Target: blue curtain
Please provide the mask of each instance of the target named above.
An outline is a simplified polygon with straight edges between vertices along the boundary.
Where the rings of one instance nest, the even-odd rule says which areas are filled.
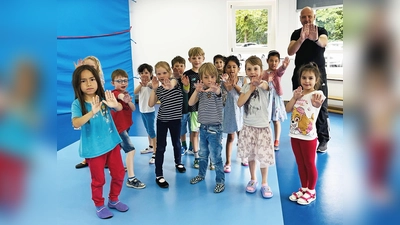
[[[123,69],[129,74],[129,92],[133,96],[133,73],[132,66],[130,29],[129,12],[129,0],[117,0],[113,1],[99,0],[86,0],[84,1],[58,1],[57,48],[57,114],[70,113],[71,104],[74,99],[74,93],[71,83],[74,66],[73,62],[91,55],[95,56],[100,60],[104,74],[106,84],[105,85],[105,90],[112,90],[111,79],[111,73],[116,69]]]

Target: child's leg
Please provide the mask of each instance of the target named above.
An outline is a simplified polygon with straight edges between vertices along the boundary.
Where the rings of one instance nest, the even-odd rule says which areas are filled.
[[[127,130],[120,132],[120,136],[122,140],[122,141],[120,144],[120,145],[126,154],[126,165],[129,179],[135,176],[134,169],[134,162],[135,148],[130,139],[129,134]]]
[[[211,160],[215,166],[216,180],[216,184],[220,183],[224,184],[225,182],[225,175],[223,167],[223,162],[221,152],[222,154],[222,126],[220,125],[217,130],[216,134],[209,136],[209,148]],[[202,142],[202,138],[200,138],[200,142]],[[203,150],[201,146],[200,151]]]
[[[254,159],[253,157],[253,159],[249,159],[249,168],[251,179],[251,180],[256,181],[257,181],[256,172],[256,161]]]
[[[208,142],[208,138],[210,138],[210,134],[207,133],[207,129],[206,126],[202,126],[201,124],[200,128],[200,132],[199,132],[201,137],[200,142],[199,161],[199,172],[198,174],[199,176],[205,178],[207,169],[209,156],[210,155],[210,151],[209,146],[210,148],[210,143]]]
[[[260,168],[261,173],[262,177],[262,186],[268,186],[268,167],[263,167],[265,168]]]
[[[306,166],[304,162],[304,157],[302,153],[302,140],[297,139],[295,138],[291,138],[291,143],[293,151],[296,161],[298,169],[298,171],[301,183],[301,187],[306,188],[304,187],[308,187],[308,179]]]
[[[315,148],[316,150],[317,143],[317,139],[309,141],[303,141],[302,146],[302,151],[304,162],[306,168],[307,176],[308,186],[307,186],[309,190],[314,190],[316,185],[318,174],[315,161],[316,153]]]
[[[226,146],[226,161],[225,165],[231,165],[231,160],[232,148],[235,137],[235,133],[230,133],[227,135]]]
[[[274,127],[274,135],[275,139],[273,140],[278,140],[278,141],[280,140],[281,128],[281,124],[279,120],[277,121],[273,121]]]
[[[118,144],[114,149],[107,153],[107,157],[106,161],[109,167],[109,169],[111,177],[111,182],[110,187],[109,200],[113,202],[118,201],[118,197],[121,191],[124,177],[125,173],[125,171],[120,151],[120,147]],[[103,175],[104,173],[104,168],[103,170]]]
[[[170,135],[173,147],[174,153],[175,164],[181,164],[181,149],[180,136],[181,120],[174,120],[168,122],[168,128],[170,132]]]
[[[157,120],[157,146],[156,151],[155,168],[156,176],[159,177],[163,176],[163,168],[162,170],[164,159],[164,155],[166,147],[166,141],[168,128],[166,123],[161,121]]]
[[[104,167],[106,163],[107,153],[100,156],[93,158],[88,159],[86,160],[89,166],[92,181],[91,182],[92,200],[93,200],[96,207],[99,207],[104,205],[103,191],[103,186],[105,183]]]

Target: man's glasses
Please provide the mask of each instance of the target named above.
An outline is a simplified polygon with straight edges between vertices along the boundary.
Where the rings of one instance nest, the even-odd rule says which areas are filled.
[[[114,82],[116,82],[120,84],[127,83],[128,83],[128,79],[121,79],[117,80],[114,80]]]

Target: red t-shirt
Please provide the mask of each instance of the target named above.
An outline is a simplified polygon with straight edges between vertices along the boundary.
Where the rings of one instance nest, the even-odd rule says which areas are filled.
[[[126,130],[133,124],[132,115],[132,111],[128,104],[118,98],[118,96],[121,92],[117,90],[114,90],[112,91],[119,103],[121,103],[121,104],[123,108],[121,111],[117,111],[111,110],[111,113],[116,127],[119,134],[120,133]]]

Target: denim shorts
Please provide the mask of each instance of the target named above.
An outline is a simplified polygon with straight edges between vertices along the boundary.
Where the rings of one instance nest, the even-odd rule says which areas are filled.
[[[131,151],[135,150],[135,148],[130,139],[128,132],[128,130],[126,130],[120,133],[120,138],[121,136],[122,142],[120,144],[121,148],[123,149],[125,153],[127,153]]]

